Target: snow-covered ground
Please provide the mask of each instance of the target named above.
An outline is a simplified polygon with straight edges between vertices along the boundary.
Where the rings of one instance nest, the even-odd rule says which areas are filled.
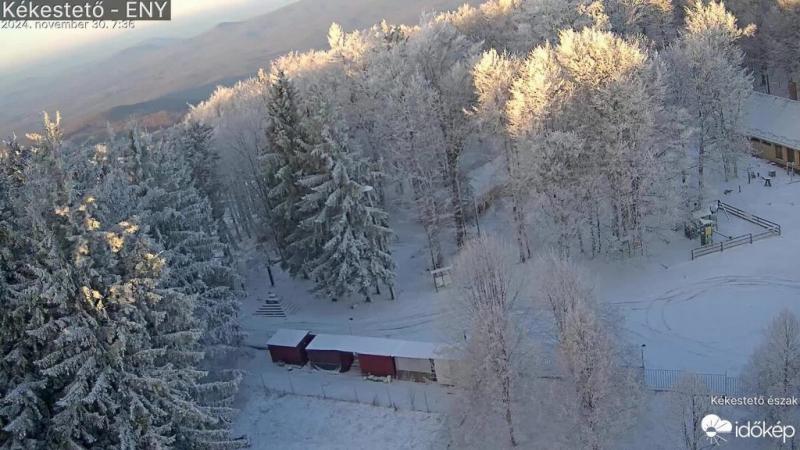
[[[761,338],[763,329],[779,310],[786,308],[800,314],[800,181],[798,175],[792,178],[778,168],[778,175],[771,187],[764,187],[762,182],[755,180],[749,185],[745,179],[727,185],[734,193],[722,196],[723,201],[782,225],[783,235],[691,260],[689,255],[690,249],[699,245],[677,234],[672,237],[670,244],[651,252],[651,256],[611,264],[594,262],[589,265],[597,275],[597,288],[601,298],[619,307],[626,320],[625,326],[632,344],[646,344],[645,361],[648,367],[687,370],[706,373],[738,373]],[[720,214],[720,231],[734,236],[759,230],[747,222]],[[776,168],[761,161],[753,160],[761,174]],[[715,243],[725,239],[715,235]]]
[[[375,426],[375,433],[399,433],[385,435],[394,448],[430,448],[440,441],[441,416],[425,412],[446,410],[448,391],[441,386],[399,382],[387,384],[364,380],[357,373],[333,374],[303,369],[291,370],[271,364],[263,348],[268,337],[279,328],[296,328],[322,332],[401,338],[434,342],[445,340],[442,326],[449,290],[435,291],[428,271],[428,259],[420,229],[411,218],[395,218],[393,226],[399,237],[393,249],[398,269],[395,301],[390,301],[386,292],[369,303],[334,303],[309,294],[310,284],[290,279],[286,274],[276,269],[276,288],[270,288],[264,265],[255,253],[244,269],[248,294],[244,303],[242,321],[250,348],[239,366],[248,370],[237,430],[249,435],[257,449],[260,442],[281,442],[279,448],[361,448],[368,441],[351,441],[364,430]],[[786,172],[755,158],[749,163],[763,175],[770,169],[779,171],[772,187],[766,187],[758,179],[747,185],[746,177],[720,186],[733,191],[720,197],[725,202],[780,224],[784,234],[690,261],[690,250],[700,243],[688,240],[679,232],[664,234],[648,245],[648,255],[624,260],[596,260],[585,263],[595,277],[596,292],[601,300],[616,307],[624,318],[623,332],[631,346],[645,345],[644,357],[647,368],[680,369],[700,373],[739,374],[769,320],[784,307],[800,313],[800,177],[789,178]],[[271,289],[280,296],[291,312],[287,318],[269,318],[253,315]],[[747,222],[720,214],[719,231],[729,237],[761,230]],[[507,226],[502,212],[491,211],[482,226],[501,229]],[[296,392],[299,396],[267,397],[266,389],[276,392]],[[420,427],[413,433],[415,441],[401,435],[404,426]],[[286,439],[297,434],[308,440],[297,446]],[[649,421],[658,424],[658,408],[652,407]],[[363,403],[338,402],[306,396],[334,398]],[[337,435],[350,436],[337,442]],[[714,241],[726,239],[718,234]],[[426,396],[429,406],[421,403]]]
[[[253,448],[260,449],[302,450],[313,449],[374,449],[384,443],[394,449],[446,449],[442,415],[419,412],[397,411],[392,409],[361,404],[293,395],[281,395],[258,391],[253,393],[242,411],[233,431],[236,435],[247,434]]]

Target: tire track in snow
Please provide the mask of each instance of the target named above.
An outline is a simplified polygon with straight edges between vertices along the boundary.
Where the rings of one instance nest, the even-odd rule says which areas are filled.
[[[708,342],[692,338],[679,333],[674,330],[667,318],[667,312],[670,304],[691,302],[710,291],[724,287],[756,287],[763,286],[787,288],[798,291],[800,296],[800,281],[791,279],[769,276],[754,276],[724,275],[702,279],[680,287],[670,289],[656,296],[639,300],[613,301],[608,303],[631,311],[643,311],[645,320],[641,323],[649,332],[667,339],[680,340],[693,345],[685,350],[699,356],[709,356],[715,351],[722,351]],[[625,330],[629,333],[644,337],[643,334],[625,326]],[[699,348],[710,350],[706,352],[691,350]]]

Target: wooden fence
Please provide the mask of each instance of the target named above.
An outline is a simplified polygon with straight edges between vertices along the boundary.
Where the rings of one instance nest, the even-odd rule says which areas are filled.
[[[756,241],[774,236],[779,236],[783,233],[780,225],[776,223],[747,212],[726,203],[718,201],[718,209],[726,212],[734,216],[757,225],[766,230],[755,234],[750,233],[745,235],[738,236],[725,241],[696,248],[691,250],[691,259],[693,260],[699,257],[714,253],[720,252],[746,244],[751,244]]]

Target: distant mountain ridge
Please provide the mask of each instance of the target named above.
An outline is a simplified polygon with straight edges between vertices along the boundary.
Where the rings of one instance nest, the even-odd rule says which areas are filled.
[[[347,30],[366,28],[384,19],[396,23],[417,23],[422,12],[454,9],[462,3],[477,4],[481,1],[449,0],[302,0],[246,21],[221,23],[208,31],[189,39],[152,39],[122,51],[94,65],[72,71],[62,79],[31,79],[30,84],[9,89],[0,108],[0,137],[15,132],[19,135],[38,127],[42,111],[62,111],[67,134],[88,135],[105,128],[105,122],[119,120],[127,111],[140,116],[168,110],[174,117],[184,110],[187,102],[196,102],[209,94],[216,84],[234,81],[254,74],[276,57],[294,50],[300,51],[325,47],[327,30],[332,22],[338,22]],[[192,94],[181,97],[180,93]]]

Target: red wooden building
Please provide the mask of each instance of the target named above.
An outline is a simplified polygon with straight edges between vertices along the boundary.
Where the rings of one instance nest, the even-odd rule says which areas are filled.
[[[347,372],[350,368],[354,360],[354,353],[346,350],[344,341],[350,336],[344,336],[320,334],[315,336],[306,348],[308,359],[311,365],[315,368],[326,370],[337,370],[341,372]]]
[[[279,329],[267,342],[267,348],[273,362],[279,362],[301,366],[305,364],[307,360],[306,347],[313,337],[308,331],[302,330]]]
[[[447,356],[448,350],[444,345],[423,342],[371,337],[326,334],[316,336],[307,347],[308,358],[313,366],[328,370],[339,370],[343,372],[348,371],[356,357],[362,374],[368,375],[419,380],[425,379],[438,380],[440,371],[443,383],[449,380],[449,367],[446,363],[453,358]]]

